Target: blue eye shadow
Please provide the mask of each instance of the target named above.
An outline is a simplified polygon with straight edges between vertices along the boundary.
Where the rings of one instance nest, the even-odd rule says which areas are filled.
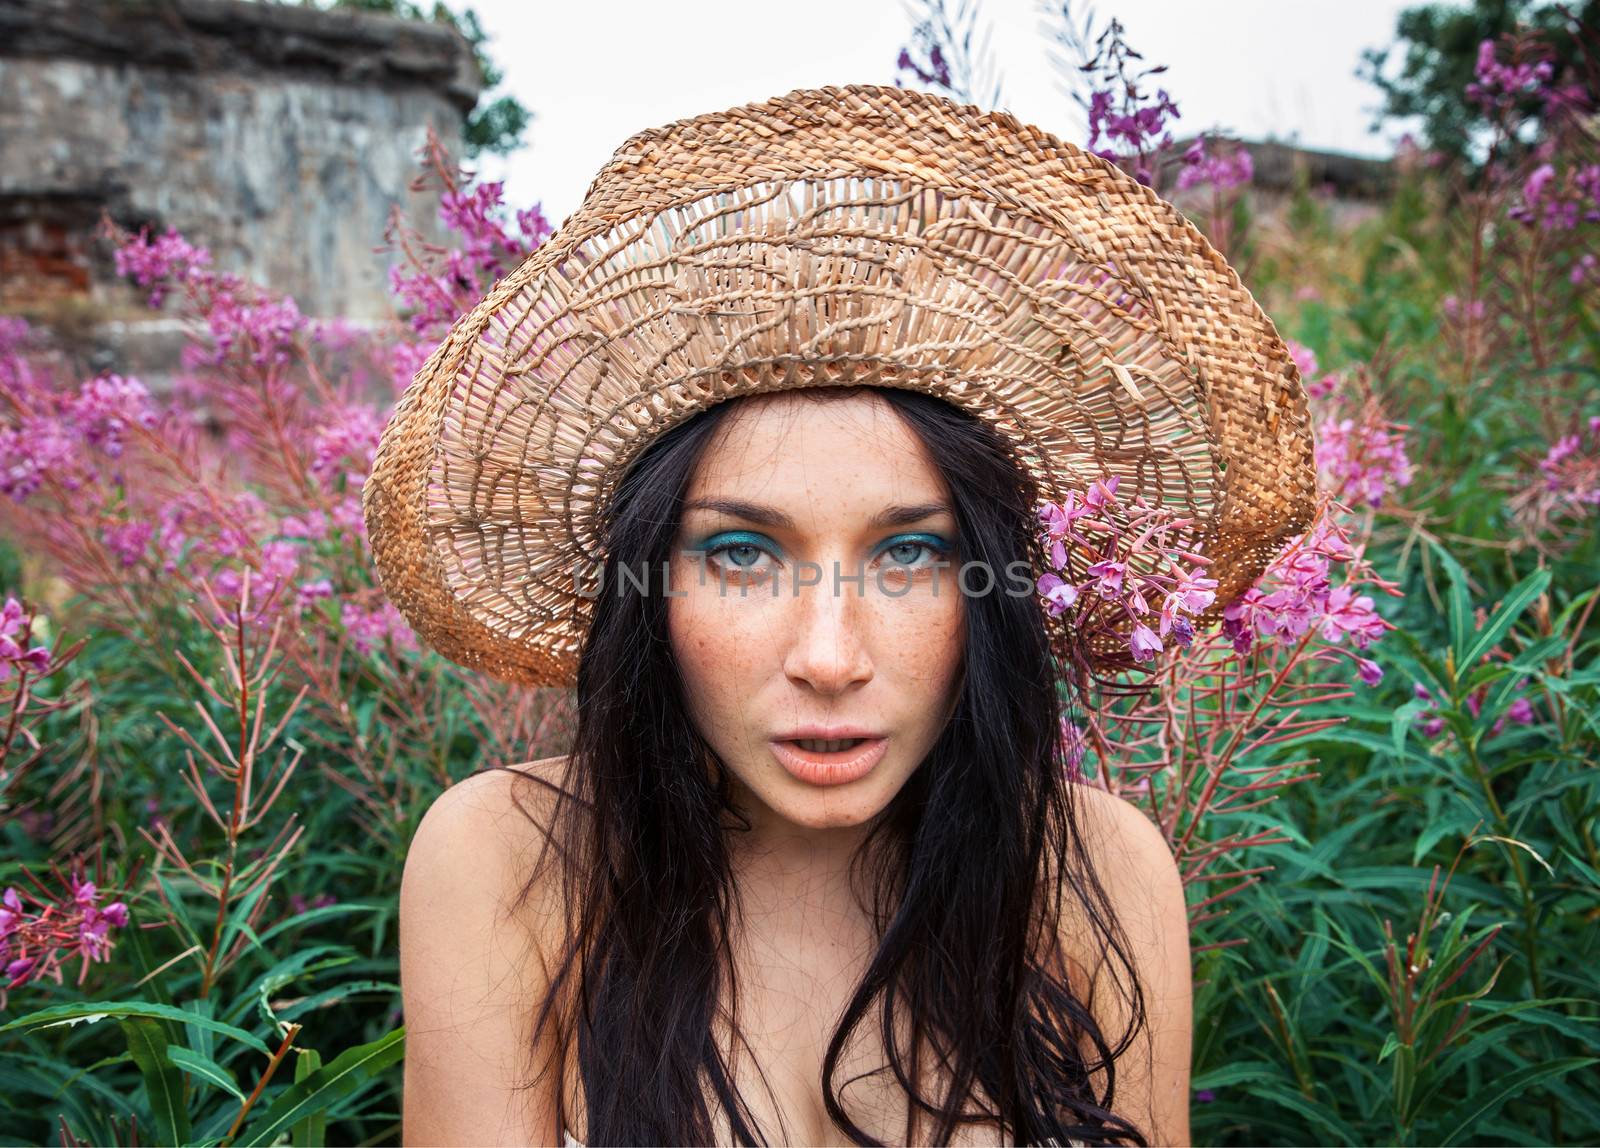
[[[720,546],[749,545],[758,547],[776,555],[781,555],[781,550],[767,536],[745,531],[719,532],[706,538],[690,549],[700,551],[708,551]]]

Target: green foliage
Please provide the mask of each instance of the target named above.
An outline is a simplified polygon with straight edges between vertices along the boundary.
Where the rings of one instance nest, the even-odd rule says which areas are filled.
[[[1407,423],[1418,477],[1393,504],[1366,514],[1368,558],[1405,593],[1379,605],[1396,629],[1371,651],[1386,671],[1382,685],[1304,707],[1309,733],[1251,740],[1241,759],[1264,772],[1310,758],[1315,776],[1283,787],[1269,805],[1217,813],[1210,837],[1245,840],[1221,868],[1261,874],[1196,923],[1193,1138],[1202,1144],[1600,1143],[1600,844],[1600,622],[1600,537],[1593,515],[1561,538],[1523,536],[1511,504],[1556,429],[1590,416],[1598,335],[1583,291],[1551,296],[1544,313],[1580,319],[1539,368],[1514,315],[1491,314],[1492,353],[1465,370],[1445,338],[1441,301],[1463,277],[1462,241],[1425,177],[1409,176],[1379,217],[1345,231],[1302,183],[1289,203],[1290,246],[1261,241],[1243,200],[1229,216],[1249,285],[1286,333],[1314,350],[1326,368],[1370,364],[1372,390]],[[38,728],[47,755],[10,795],[60,814],[52,825],[0,822],[0,889],[85,841],[109,842],[105,888],[130,882],[130,918],[107,965],[14,990],[0,1019],[0,1142],[128,1143],[135,1124],[148,1142],[210,1144],[398,1143],[403,1045],[396,938],[398,887],[411,832],[440,788],[498,756],[497,709],[434,655],[403,663],[379,652],[326,659],[323,687],[300,709],[282,685],[267,698],[265,726],[283,720],[281,749],[306,754],[286,802],[301,833],[276,865],[288,810],[228,840],[184,781],[191,747],[173,728],[240,735],[240,715],[195,686],[227,675],[229,654],[187,614],[141,599],[117,629],[96,630],[70,670],[93,694],[92,718],[64,709]],[[1491,5],[1457,29],[1444,9],[1402,26],[1419,55],[1416,98],[1462,85],[1455,56],[1474,53]],[[153,851],[163,831],[183,845],[189,869]],[[347,0],[355,5],[426,18],[405,0]],[[0,539],[0,574],[23,577],[23,558]],[[1532,706],[1532,722],[1506,721],[1519,703]],[[220,902],[215,888],[226,871],[238,882]],[[207,795],[224,801],[229,790],[207,775]],[[50,622],[70,632],[71,601]]]
[[[1475,0],[1468,6],[1429,2],[1402,10],[1397,23],[1397,45],[1365,50],[1359,75],[1379,87],[1385,98],[1377,119],[1421,117],[1423,138],[1428,146],[1456,159],[1468,159],[1472,142],[1486,126],[1485,116],[1464,96],[1468,84],[1472,82],[1480,43],[1523,26],[1539,27],[1545,34],[1558,77],[1568,66],[1582,68],[1585,47],[1569,32],[1552,4],[1526,0]],[[1579,13],[1583,27],[1600,29],[1600,1],[1582,0],[1570,6]],[[1397,74],[1386,74],[1389,58],[1398,50],[1404,55]]]

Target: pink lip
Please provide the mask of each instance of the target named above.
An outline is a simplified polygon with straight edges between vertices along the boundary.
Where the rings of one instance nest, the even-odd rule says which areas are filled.
[[[773,736],[779,740],[817,739],[836,740],[855,738],[878,738],[884,736],[877,731],[857,726],[843,726],[831,727],[813,723],[800,726]]]
[[[822,786],[843,785],[863,777],[881,761],[886,751],[887,737],[872,737],[862,744],[841,751],[822,753],[805,750],[791,740],[773,739],[770,744],[779,763],[792,776],[806,784]],[[863,736],[844,733],[833,737]]]

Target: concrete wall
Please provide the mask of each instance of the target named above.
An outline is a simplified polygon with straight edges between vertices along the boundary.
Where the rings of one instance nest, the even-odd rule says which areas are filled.
[[[379,16],[230,0],[0,0],[0,309],[50,326],[88,358],[88,370],[112,365],[155,382],[175,364],[176,331],[139,304],[139,292],[117,281],[105,245],[92,239],[102,208],[124,226],[174,227],[212,251],[214,264],[291,294],[305,314],[372,322],[390,316],[384,257],[373,253],[396,206],[426,235],[439,236],[433,197],[408,191],[430,125],[452,156],[458,155],[461,123],[478,99],[479,79],[469,43],[451,28]]]

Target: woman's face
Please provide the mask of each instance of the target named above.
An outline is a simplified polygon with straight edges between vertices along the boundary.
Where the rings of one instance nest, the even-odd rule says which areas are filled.
[[[695,725],[734,775],[740,803],[757,824],[776,822],[811,830],[861,826],[885,808],[935,743],[952,708],[961,659],[963,604],[958,588],[955,524],[944,482],[919,441],[883,398],[858,393],[822,402],[782,393],[746,400],[719,426],[690,483],[670,566],[669,633]],[[828,735],[867,738],[842,751],[814,751],[792,739]]]

